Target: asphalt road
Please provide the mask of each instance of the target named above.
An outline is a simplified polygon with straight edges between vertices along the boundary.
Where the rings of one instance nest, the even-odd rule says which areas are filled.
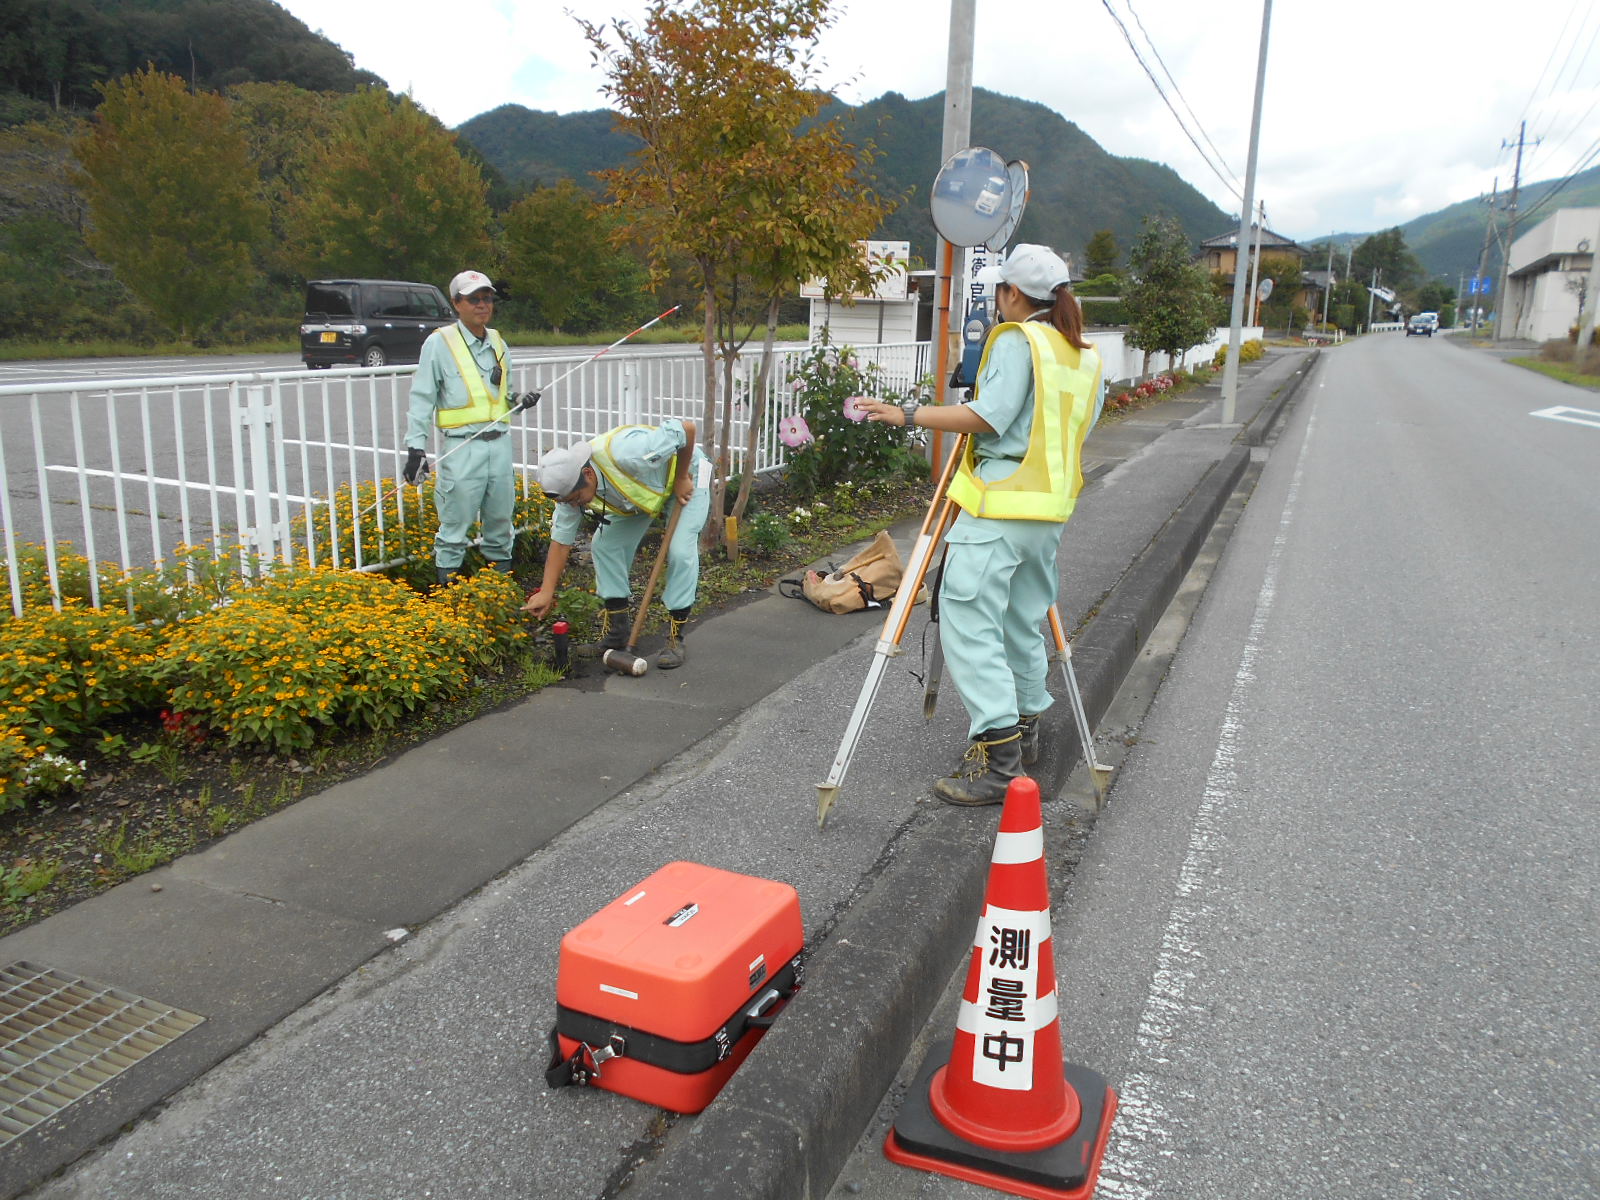
[[[1600,1196],[1599,930],[1594,683],[1600,668],[1593,585],[1600,572],[1595,466],[1600,457],[1598,398],[1438,340],[1370,338],[1326,355],[1269,457],[1053,917],[1066,1056],[1105,1074],[1122,1094],[1098,1195],[1109,1200],[1200,1197],[1473,1200]],[[981,1198],[985,1189],[885,1164],[878,1147],[899,1096],[891,1095],[831,1195]],[[953,1032],[950,991],[923,1040]]]

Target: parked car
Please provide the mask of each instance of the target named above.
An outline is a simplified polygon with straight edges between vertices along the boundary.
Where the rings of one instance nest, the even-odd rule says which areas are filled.
[[[311,369],[343,365],[382,366],[389,363],[416,363],[424,340],[434,330],[455,321],[456,314],[439,289],[430,284],[402,281],[366,279],[309,280],[306,287],[305,314],[300,329],[303,362]]]
[[[1407,323],[1405,331],[1407,337],[1417,334],[1431,337],[1437,322],[1436,316],[1424,313],[1414,315]],[[1433,320],[1428,319],[1433,316]]]

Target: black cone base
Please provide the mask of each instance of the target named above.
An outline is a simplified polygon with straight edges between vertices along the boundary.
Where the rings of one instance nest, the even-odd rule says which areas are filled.
[[[885,1155],[895,1162],[973,1182],[1003,1192],[1045,1200],[1085,1200],[1093,1194],[1117,1102],[1116,1094],[1098,1073],[1070,1062],[1063,1067],[1067,1085],[1076,1092],[1083,1112],[1077,1129],[1061,1142],[1034,1152],[1015,1152],[993,1149],[964,1140],[946,1129],[934,1115],[928,1098],[932,1076],[950,1060],[953,1038],[933,1048],[921,1066],[885,1143]]]

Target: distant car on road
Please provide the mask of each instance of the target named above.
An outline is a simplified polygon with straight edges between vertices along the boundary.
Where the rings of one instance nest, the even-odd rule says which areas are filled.
[[[1431,337],[1437,325],[1437,314],[1419,313],[1410,318],[1407,323],[1405,332],[1407,337],[1417,334]]]
[[[303,363],[312,369],[343,365],[381,366],[391,363],[416,363],[423,342],[431,332],[456,320],[456,314],[437,287],[424,283],[371,279],[310,280],[306,285],[305,312],[300,329]]]

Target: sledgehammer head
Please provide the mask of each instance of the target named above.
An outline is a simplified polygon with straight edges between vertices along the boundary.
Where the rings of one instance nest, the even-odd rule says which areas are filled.
[[[645,674],[648,669],[648,660],[632,654],[624,650],[610,649],[603,654],[602,661],[605,667],[616,672],[638,677]]]

